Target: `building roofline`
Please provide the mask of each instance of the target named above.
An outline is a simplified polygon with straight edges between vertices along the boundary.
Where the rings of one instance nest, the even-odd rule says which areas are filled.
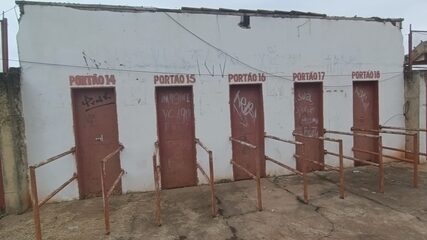
[[[401,23],[405,19],[401,18],[390,18],[368,17],[358,17],[328,16],[324,14],[309,12],[294,11],[264,10],[232,9],[218,8],[220,9],[205,8],[183,7],[180,9],[173,9],[149,7],[137,6],[110,5],[96,4],[65,3],[55,2],[48,2],[26,1],[19,0],[15,2],[20,8],[22,13],[24,13],[23,6],[28,5],[51,6],[55,6],[66,7],[84,10],[95,11],[131,12],[159,12],[182,13],[203,14],[226,15],[235,15],[240,16],[244,15],[266,17],[289,18],[313,18],[318,19],[341,20],[369,21],[384,22],[389,22],[396,26],[401,27]]]

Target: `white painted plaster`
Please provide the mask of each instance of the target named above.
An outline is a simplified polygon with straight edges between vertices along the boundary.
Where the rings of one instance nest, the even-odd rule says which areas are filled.
[[[213,150],[216,179],[232,179],[232,168],[229,163],[231,157],[229,99],[228,73],[258,73],[201,41],[173,22],[164,12],[142,12],[138,13],[82,10],[64,7],[25,5],[18,36],[19,51],[22,69],[22,93],[26,132],[29,164],[33,164],[74,146],[74,139],[70,89],[68,79],[70,75],[101,74],[114,74],[116,78],[116,88],[119,137],[125,148],[121,155],[122,166],[127,172],[123,180],[124,192],[153,190],[152,154],[153,144],[157,137],[153,75],[144,71],[194,73],[197,79],[193,86],[196,135],[206,145]],[[324,92],[324,125],[329,129],[348,131],[352,125],[352,85],[351,72],[358,70],[381,70],[380,85],[380,123],[387,122],[396,126],[403,126],[402,107],[404,102],[402,65],[403,61],[402,33],[389,23],[367,21],[294,18],[251,17],[251,29],[243,29],[238,26],[240,16],[178,13],[168,13],[174,18],[200,37],[249,65],[267,72],[286,76],[281,78],[269,76],[263,86],[265,129],[267,133],[291,140],[294,118],[292,72],[325,71]],[[39,193],[42,197],[66,180],[76,170],[72,157],[68,157],[39,171],[38,178]],[[266,153],[294,166],[294,146],[287,144],[275,143],[269,139],[266,143]],[[73,184],[56,196],[55,201],[78,198],[77,184]],[[404,139],[385,137],[384,142],[390,145],[404,146]],[[267,174],[282,174],[287,172],[268,163]],[[345,154],[351,155],[352,138],[344,138]],[[207,155],[198,147],[199,161],[207,166]],[[35,64],[30,62],[54,63],[81,67]],[[83,56],[83,51],[89,60],[87,69]],[[329,163],[336,165],[334,158],[326,158]],[[94,63],[102,67],[115,70],[96,69]],[[207,76],[214,70],[216,76]],[[221,68],[226,75],[221,78]],[[353,163],[345,161],[348,167]],[[205,181],[199,173],[200,181]]]

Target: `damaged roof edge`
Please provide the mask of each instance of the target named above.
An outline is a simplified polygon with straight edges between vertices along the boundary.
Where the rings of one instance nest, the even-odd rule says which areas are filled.
[[[398,27],[401,28],[401,24],[404,19],[402,18],[390,18],[368,17],[370,18],[362,17],[356,17],[328,16],[325,14],[314,13],[310,12],[290,11],[255,10],[239,9],[240,10],[218,8],[220,9],[204,8],[183,7],[180,9],[172,9],[136,6],[109,5],[97,4],[62,3],[56,2],[48,2],[26,1],[19,0],[15,2],[20,7],[22,15],[24,12],[22,6],[27,5],[52,6],[68,7],[77,9],[95,11],[133,12],[162,12],[183,13],[204,14],[227,15],[236,15],[240,16],[243,15],[267,17],[296,18],[300,17],[336,20],[351,20],[366,21],[389,22]]]

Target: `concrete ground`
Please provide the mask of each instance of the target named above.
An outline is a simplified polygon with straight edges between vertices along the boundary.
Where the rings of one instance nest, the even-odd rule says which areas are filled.
[[[372,167],[351,168],[346,170],[346,196],[344,200],[339,198],[336,182],[338,175],[334,172],[318,172],[310,175],[310,204],[303,204],[299,199],[302,194],[301,178],[294,176],[284,176],[267,178],[262,181],[264,211],[260,212],[256,211],[256,197],[255,184],[252,180],[220,184],[216,185],[219,216],[213,219],[210,214],[210,201],[209,186],[204,186],[162,191],[163,226],[157,227],[154,223],[154,193],[135,193],[113,197],[111,201],[112,210],[111,219],[112,232],[110,236],[104,236],[102,200],[98,198],[86,200],[47,204],[42,210],[42,225],[44,239],[121,239],[168,239],[172,240],[197,239],[233,240],[248,239],[374,239],[394,240],[427,239],[427,164],[423,164],[420,169],[420,186],[417,190],[411,186],[412,172],[409,164],[390,163],[385,166],[385,194],[378,193],[377,169]],[[31,211],[18,216],[13,215],[3,217],[0,221],[0,239],[34,239],[32,215]]]

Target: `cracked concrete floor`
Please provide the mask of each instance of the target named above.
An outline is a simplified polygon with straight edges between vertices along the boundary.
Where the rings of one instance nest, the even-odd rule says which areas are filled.
[[[284,176],[267,178],[262,181],[264,211],[260,212],[256,210],[256,196],[254,181],[245,181],[217,184],[217,199],[220,215],[211,219],[209,186],[202,186],[162,191],[163,226],[158,227],[154,224],[153,201],[154,193],[134,193],[113,197],[111,201],[112,212],[111,217],[112,232],[110,236],[103,236],[103,221],[102,202],[101,198],[48,204],[42,210],[42,223],[44,239],[168,239],[172,240],[195,239],[235,240],[244,239],[389,239],[427,239],[427,163],[420,166],[420,188],[414,189],[411,185],[412,170],[408,164],[388,163],[385,169],[385,194],[377,193],[378,180],[376,168],[368,167],[350,168],[346,170],[346,196],[344,200],[339,198],[337,185],[338,175],[334,172],[318,172],[310,174],[309,185],[310,204],[303,204],[299,199],[302,194],[301,178],[294,176]],[[3,217],[0,221],[0,239],[33,239],[33,224],[31,211],[18,216],[11,215]]]

